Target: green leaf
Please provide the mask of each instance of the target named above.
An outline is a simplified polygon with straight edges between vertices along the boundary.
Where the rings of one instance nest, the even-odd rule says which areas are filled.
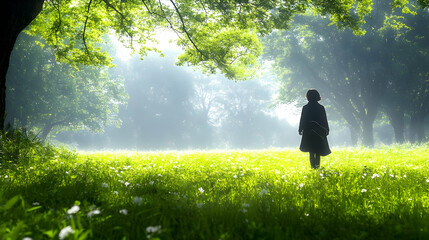
[[[3,210],[8,210],[14,206],[20,199],[22,199],[20,195],[18,195],[8,200],[8,201],[3,208],[5,209]]]

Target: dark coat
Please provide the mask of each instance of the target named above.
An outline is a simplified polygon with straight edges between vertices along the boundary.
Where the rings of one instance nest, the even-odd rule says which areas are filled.
[[[299,133],[302,133],[302,137],[300,146],[300,150],[304,152],[310,152],[320,154],[321,156],[325,156],[331,153],[328,142],[326,137],[329,133],[329,128],[327,120],[325,108],[316,101],[310,101],[307,105],[303,106],[299,127]]]

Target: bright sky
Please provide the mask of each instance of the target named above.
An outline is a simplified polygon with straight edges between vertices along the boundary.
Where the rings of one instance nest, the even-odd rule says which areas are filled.
[[[159,43],[156,45],[154,42],[153,44],[157,46],[161,51],[170,50],[175,50],[180,51],[181,49],[174,42],[170,42],[170,41],[175,39],[178,37],[177,36],[174,32],[170,31],[165,30],[161,31],[158,31],[155,36]],[[115,45],[116,46],[117,56],[123,60],[128,60],[131,56],[131,50],[123,46],[121,42],[119,42],[115,36],[111,36],[111,38]]]
[[[275,112],[277,116],[281,119],[285,119],[290,125],[294,126],[298,126],[300,119],[300,109],[295,107],[294,104],[282,104],[284,105],[279,105],[275,108]]]

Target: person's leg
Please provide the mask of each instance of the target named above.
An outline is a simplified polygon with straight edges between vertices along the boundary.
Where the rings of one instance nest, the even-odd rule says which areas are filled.
[[[315,154],[315,159],[314,164],[315,162],[315,168],[319,168],[320,166],[320,154]]]
[[[311,152],[309,153],[310,157],[310,163],[312,168],[315,168],[315,153]]]

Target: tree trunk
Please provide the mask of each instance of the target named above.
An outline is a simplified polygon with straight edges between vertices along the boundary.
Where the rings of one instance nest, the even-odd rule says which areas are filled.
[[[9,66],[10,56],[17,38],[20,32],[31,23],[36,16],[41,12],[43,6],[44,0],[10,0],[2,2],[0,12],[2,19],[0,22],[0,31],[1,35],[0,42],[0,129],[4,129],[6,113],[6,79],[7,71]]]
[[[362,142],[365,147],[373,147],[374,145],[373,126],[373,121],[369,120],[370,119],[365,119],[362,123]]]
[[[50,132],[54,126],[53,124],[47,123],[43,128],[40,138],[44,140],[45,140],[47,136]]]
[[[417,115],[416,124],[416,132],[417,142],[420,143],[424,142],[425,140],[424,123],[424,114],[421,114],[421,113]]]
[[[415,143],[416,141],[417,130],[416,126],[417,126],[416,122],[416,118],[415,115],[412,115],[410,120],[409,127],[409,140],[411,143]]]
[[[420,143],[424,141],[425,141],[424,122],[425,115],[421,113],[416,113],[411,116],[410,127],[410,142],[413,143]]]
[[[388,110],[387,113],[389,117],[391,125],[392,125],[394,132],[395,143],[402,143],[405,141],[404,136],[404,130],[405,126],[404,119],[404,113],[402,110],[398,110],[398,109],[395,110],[391,109],[393,110]]]
[[[356,130],[355,127],[354,127],[350,125],[349,127],[351,140],[351,145],[353,146],[357,146],[358,142],[358,138],[359,134],[357,133],[360,132]]]

